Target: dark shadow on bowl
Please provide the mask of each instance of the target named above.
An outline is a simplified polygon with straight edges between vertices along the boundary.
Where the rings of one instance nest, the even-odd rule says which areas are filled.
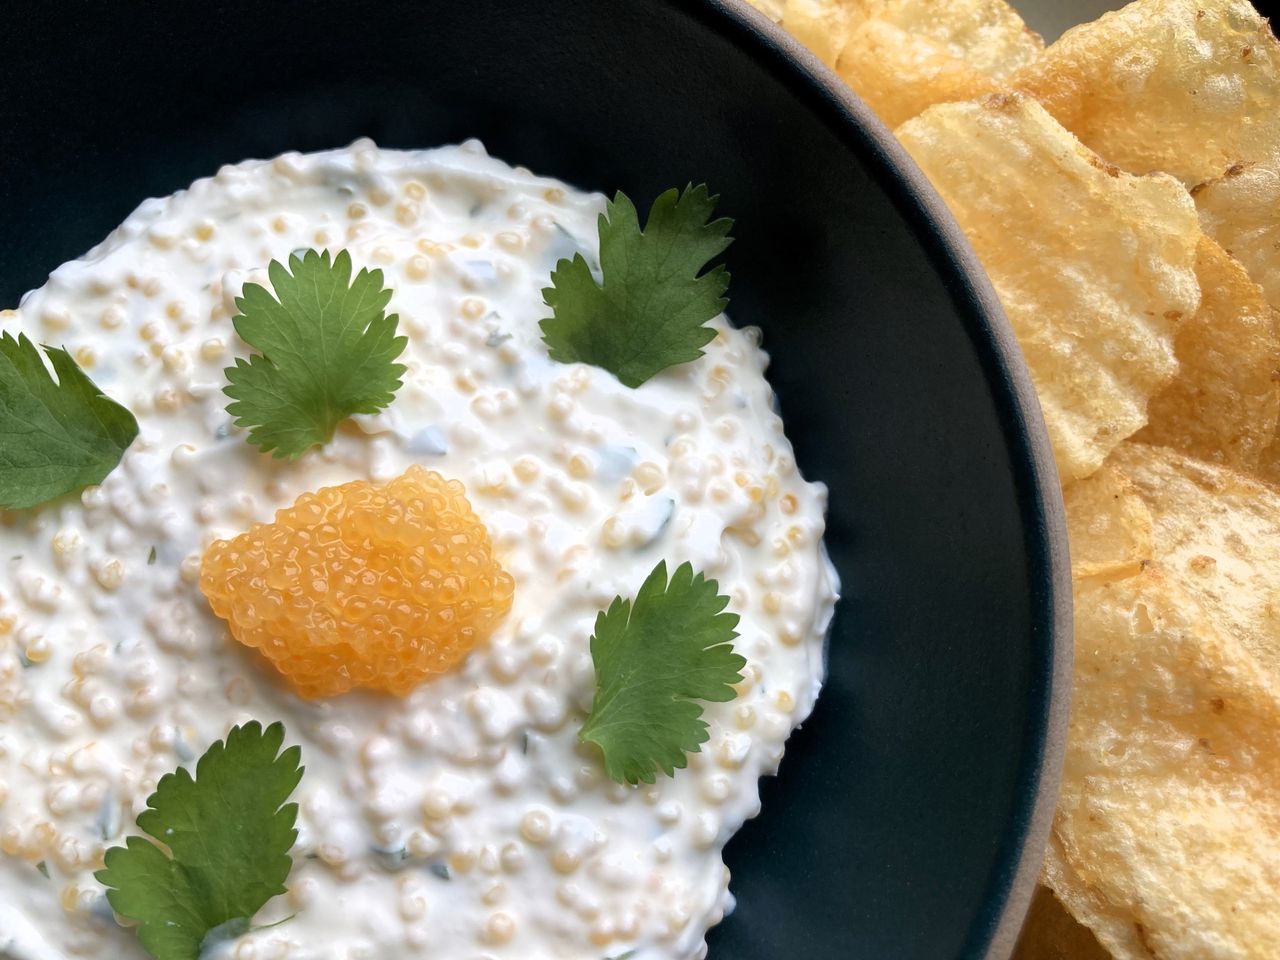
[[[730,256],[734,321],[763,326],[775,383],[803,471],[831,486],[829,543],[845,588],[831,643],[831,680],[810,722],[791,740],[781,778],[763,783],[764,812],[729,845],[739,910],[711,935],[711,957],[727,960],[1006,957],[1032,889],[1056,788],[1069,681],[1069,596],[1061,506],[1043,424],[1011,333],[965,242],[888,133],[808,57],[738,4],[699,0],[428,3],[424,0],[317,0],[305,7],[231,0],[172,0],[164,5],[11,2],[1,38],[0,303],[11,304],[61,262],[84,252],[145,197],[166,194],[241,158],[331,147],[367,134],[386,146],[421,146],[480,136],[496,156],[595,190],[623,189],[646,200],[672,184],[705,179],[739,223]]]

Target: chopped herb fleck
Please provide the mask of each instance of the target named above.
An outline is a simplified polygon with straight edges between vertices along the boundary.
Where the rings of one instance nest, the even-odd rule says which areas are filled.
[[[509,333],[505,333],[495,330],[488,335],[485,341],[485,345],[490,348],[497,348],[503,343],[512,339],[513,335]]]
[[[442,861],[434,861],[428,864],[428,870],[434,875],[439,878],[447,881],[451,879],[451,871],[448,865]]]
[[[379,865],[384,869],[390,872],[395,872],[401,870],[406,866],[410,855],[405,847],[393,848],[373,846],[371,848]]]

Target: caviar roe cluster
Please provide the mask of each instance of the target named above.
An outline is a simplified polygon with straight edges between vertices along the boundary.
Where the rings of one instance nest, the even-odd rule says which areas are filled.
[[[226,620],[237,641],[261,651],[306,699],[333,696],[358,686],[403,696],[428,677],[455,667],[476,644],[486,639],[511,606],[514,582],[495,559],[487,529],[471,509],[462,484],[415,466],[385,485],[357,481],[304,494],[292,506],[278,511],[274,522],[257,524],[234,539],[212,543],[202,559],[201,588],[216,614]]]

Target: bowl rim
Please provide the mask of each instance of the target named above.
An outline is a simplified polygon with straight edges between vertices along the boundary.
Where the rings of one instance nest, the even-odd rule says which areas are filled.
[[[1012,822],[1001,841],[980,910],[973,920],[961,955],[986,960],[1006,960],[1012,954],[1037,883],[1058,795],[1065,752],[1072,677],[1072,597],[1065,514],[1059,476],[1038,398],[1016,335],[971,244],[932,184],[892,133],[851,88],[797,40],[744,0],[665,0],[714,29],[756,60],[816,114],[830,132],[861,158],[924,247],[929,258],[952,292],[998,407],[1028,537],[1027,549],[1034,561],[1030,579],[1034,609],[1029,641],[1040,656],[1042,698],[1032,703],[1028,718],[1032,748],[1025,764]]]

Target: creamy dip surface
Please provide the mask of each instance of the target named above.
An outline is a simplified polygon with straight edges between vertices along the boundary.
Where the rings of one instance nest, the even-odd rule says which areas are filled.
[[[147,957],[133,932],[117,925],[94,873],[106,848],[123,843],[161,775],[190,762],[237,723],[282,721],[306,764],[289,887],[254,919],[260,929],[204,953],[239,960],[702,958],[705,932],[733,906],[722,846],[759,807],[757,778],[776,770],[790,731],[810,713],[823,676],[823,645],[837,586],[823,549],[825,489],[800,477],[773,402],[757,331],[718,320],[705,356],[630,390],[601,368],[553,363],[540,337],[542,290],[557,259],[580,252],[595,266],[602,198],[491,159],[478,143],[414,152],[382,150],[363,140],[343,150],[228,166],[173,197],[148,201],[85,258],[61,266],[0,325],[69,350],[101,388],[136,414],[141,434],[103,485],[0,521],[0,956],[25,960]],[[388,480],[416,463],[462,481],[516,585],[513,608],[494,635],[457,670],[424,683],[405,699],[359,693],[309,703],[289,691],[262,656],[234,641],[196,586],[204,547],[266,519],[307,491],[356,479]],[[348,249],[356,267],[381,268],[408,343],[404,384],[387,410],[344,423],[330,443],[290,463],[257,453],[227,415],[223,368],[251,351],[234,334],[235,299],[249,280],[269,287],[266,264],[302,248]],[[597,613],[617,595],[630,598],[659,560],[691,563],[717,581],[741,619],[736,649],[749,660],[737,700],[704,705],[711,738],[673,777],[632,788],[609,781],[596,747],[576,742],[595,690],[589,640]]]

